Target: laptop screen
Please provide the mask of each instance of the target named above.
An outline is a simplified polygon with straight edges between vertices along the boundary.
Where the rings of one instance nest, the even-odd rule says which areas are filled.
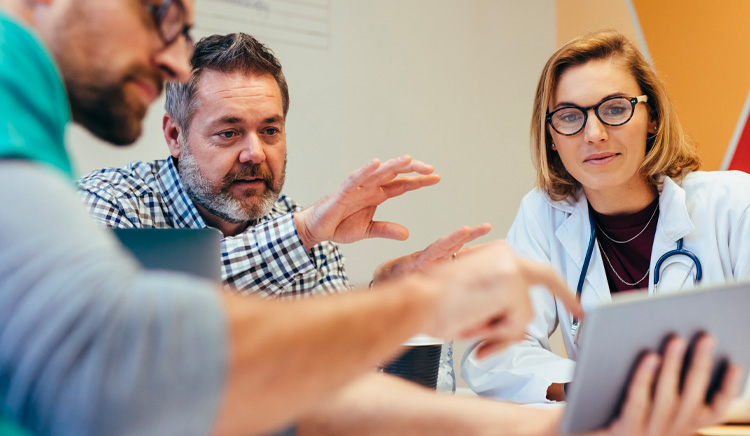
[[[123,246],[127,248],[146,269],[166,270],[182,272],[217,281],[221,280],[221,232],[212,228],[202,229],[112,229]]]

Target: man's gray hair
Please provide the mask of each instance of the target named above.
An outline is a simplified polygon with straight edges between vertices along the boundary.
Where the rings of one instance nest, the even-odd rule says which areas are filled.
[[[235,33],[224,35],[214,35],[203,38],[196,43],[194,52],[191,58],[192,73],[187,83],[168,83],[166,87],[166,97],[165,110],[186,135],[189,124],[197,108],[196,90],[201,76],[204,70],[212,70],[224,73],[242,72],[248,74],[262,75],[269,74],[274,77],[280,89],[281,93],[284,116],[286,117],[289,106],[289,96],[287,84],[280,64],[273,54],[271,50],[251,36],[244,33]]]

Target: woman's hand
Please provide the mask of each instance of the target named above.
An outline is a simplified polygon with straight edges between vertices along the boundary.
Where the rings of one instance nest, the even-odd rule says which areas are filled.
[[[639,364],[629,387],[625,403],[619,418],[606,430],[593,434],[597,436],[670,436],[693,435],[697,429],[719,423],[724,416],[732,399],[738,395],[741,372],[737,365],[729,365],[722,381],[720,388],[706,404],[706,396],[710,381],[714,360],[712,356],[715,345],[714,339],[708,336],[702,336],[696,343],[682,388],[680,388],[680,381],[687,345],[684,339],[674,338],[669,341],[662,358],[654,353],[646,354]]]

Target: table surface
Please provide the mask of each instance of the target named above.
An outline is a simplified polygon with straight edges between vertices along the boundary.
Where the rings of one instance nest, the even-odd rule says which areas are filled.
[[[696,436],[750,436],[750,425],[745,424],[737,425],[729,424],[725,425],[709,427],[699,430],[696,434]]]

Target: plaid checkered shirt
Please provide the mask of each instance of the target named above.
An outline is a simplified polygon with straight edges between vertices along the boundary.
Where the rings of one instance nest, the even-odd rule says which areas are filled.
[[[253,223],[242,234],[222,238],[222,279],[226,287],[244,294],[252,293],[265,297],[295,298],[328,294],[345,291],[350,288],[344,267],[344,260],[336,244],[328,241],[316,245],[308,253],[297,233],[292,213],[302,209],[286,196],[281,195],[268,215]],[[123,168],[107,168],[89,173],[76,183],[82,200],[96,220],[111,228],[203,228],[208,227],[196,207],[184,190],[172,158],[150,162],[135,161]]]

